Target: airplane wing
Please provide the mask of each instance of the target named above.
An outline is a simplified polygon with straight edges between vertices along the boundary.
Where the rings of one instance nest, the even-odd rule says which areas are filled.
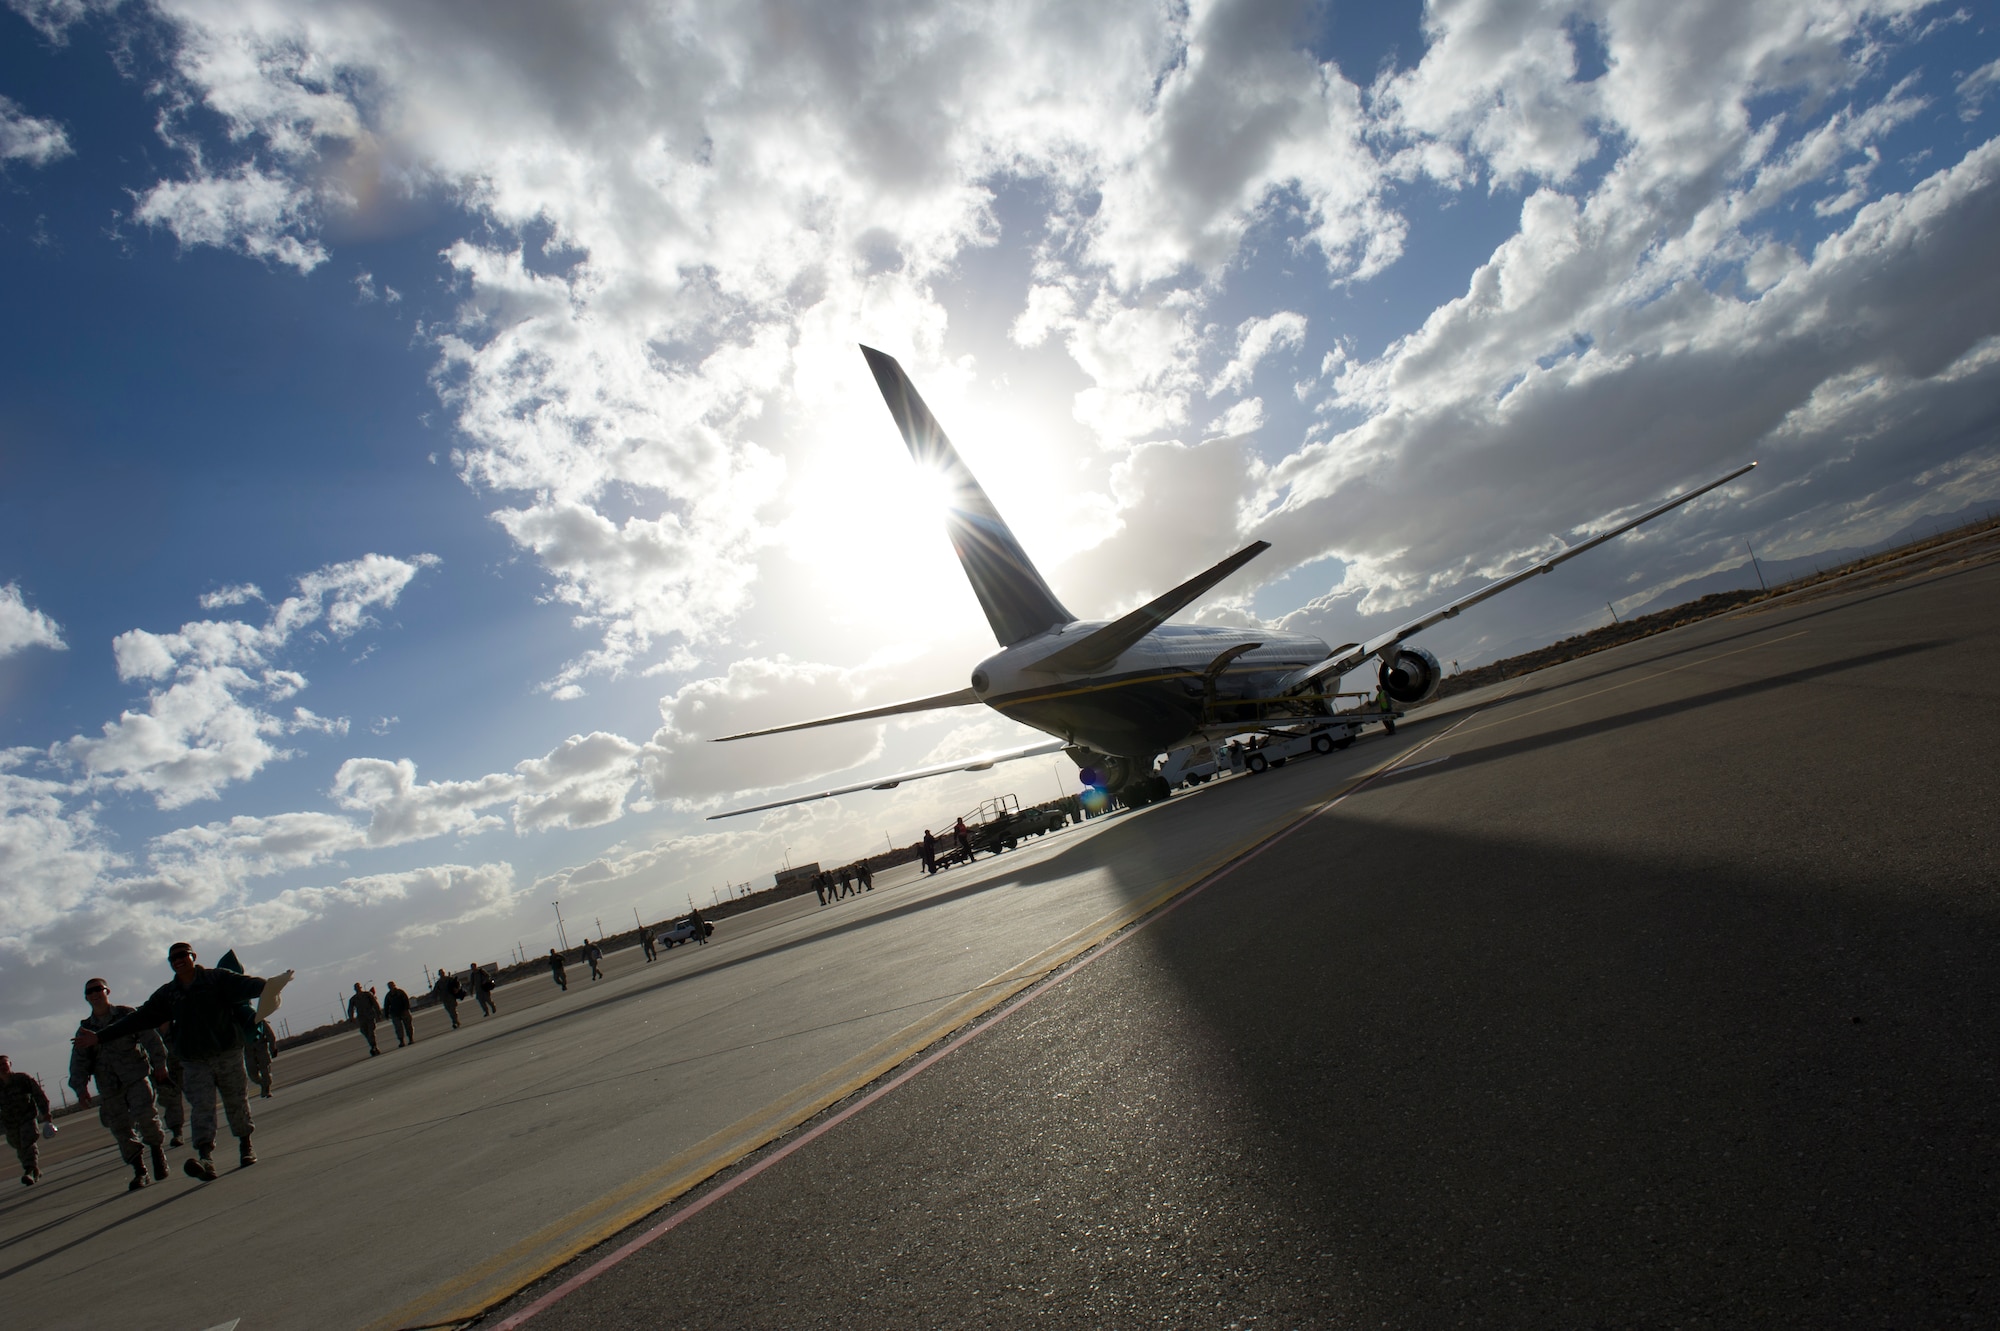
[[[874,719],[923,711],[978,704],[980,700],[971,688],[967,688],[949,693],[863,711],[715,738],[708,742],[725,742],[854,721]]]
[[[1094,631],[1033,664],[1032,669],[1065,672],[1086,671],[1104,666],[1270,546],[1260,539],[1138,609]]]
[[[905,782],[960,772],[984,771],[999,763],[1060,752],[1069,746],[1066,740],[1054,739],[1018,748],[989,753],[966,759],[875,779],[832,789],[710,815],[707,820],[712,821],[861,791],[892,789]]]
[[[1744,475],[1757,466],[1754,461],[1719,478],[1677,496],[1609,530],[1420,617],[1364,643],[1339,650],[1321,662],[1286,676],[1279,684],[1279,692],[1292,691],[1328,675],[1341,676],[1353,670],[1370,657],[1435,624],[1454,617],[1466,609],[1499,594],[1532,577],[1550,572],[1557,566]]]

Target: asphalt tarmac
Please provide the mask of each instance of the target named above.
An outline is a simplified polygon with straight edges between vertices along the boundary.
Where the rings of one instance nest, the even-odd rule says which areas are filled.
[[[1357,763],[1401,748],[1405,763],[1338,801],[902,1085],[745,1181],[710,1185],[714,1202],[532,1315],[534,1328],[902,1326],[1987,1326],[2000,1324],[2000,931],[1994,858],[2000,796],[2000,569],[1987,565],[1707,622],[1471,695],[1378,747],[1211,788],[1127,818],[1092,842],[1093,857],[1214,816],[1287,788],[1301,809],[1339,793]],[[480,1324],[503,1327],[621,1245],[609,1243]]]
[[[648,966],[635,948],[609,957],[603,981],[572,963],[567,993],[538,978],[502,987],[496,1018],[463,1004],[458,1032],[435,1009],[419,1015],[416,1046],[398,1050],[384,1023],[377,1058],[352,1034],[280,1055],[275,1100],[252,1099],[260,1164],[240,1171],[224,1139],[219,1182],[199,1186],[178,1174],[137,1194],[93,1117],[69,1118],[36,1188],[0,1191],[0,1307],[36,1326],[280,1327],[395,1327],[452,1324],[476,1314],[815,1115],[1141,915],[1242,829],[1214,818],[1165,822],[1100,854],[1089,848],[1131,821],[1123,813],[1029,841],[1015,851],[921,881],[912,867],[878,876],[875,891],[822,909],[810,895],[722,921],[708,946],[675,948]],[[1260,826],[1285,813],[1293,796],[1282,787],[1247,784],[1239,812]],[[111,978],[119,996],[149,992],[155,977]],[[210,1257],[227,1253],[224,1279]]]
[[[0,1305],[24,1326],[320,1327],[503,1326],[639,1235],[673,1225],[528,1321],[528,1326],[1983,1325],[1996,1321],[1996,944],[1994,847],[2000,567],[1964,568],[1701,624],[1460,698],[1352,749],[1074,828],[929,881],[886,874],[870,896],[820,910],[811,896],[723,923],[708,948],[613,955],[606,980],[505,987],[501,1015],[446,1034],[430,1013],[414,1050],[280,1058],[278,1099],[255,1102],[263,1163],[204,1186],[178,1178],[130,1196],[109,1145],[54,1165],[44,1185],[0,1197]],[[998,1023],[910,1076],[913,1058],[980,1017]]]

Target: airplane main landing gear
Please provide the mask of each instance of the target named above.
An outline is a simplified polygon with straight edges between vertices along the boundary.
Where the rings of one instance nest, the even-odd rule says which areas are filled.
[[[1118,798],[1129,808],[1137,809],[1168,798],[1172,789],[1163,778],[1155,775],[1133,781],[1117,789]]]

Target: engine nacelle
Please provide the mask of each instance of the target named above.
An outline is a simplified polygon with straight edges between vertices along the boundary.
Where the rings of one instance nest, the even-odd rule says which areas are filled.
[[[1378,675],[1379,684],[1392,701],[1403,706],[1415,705],[1427,700],[1436,694],[1442,682],[1442,670],[1437,658],[1427,650],[1403,646],[1384,659]]]
[[[1079,779],[1082,784],[1104,790],[1117,789],[1127,784],[1137,772],[1138,764],[1132,760],[1121,756],[1107,755],[1079,745],[1065,751],[1079,766]]]

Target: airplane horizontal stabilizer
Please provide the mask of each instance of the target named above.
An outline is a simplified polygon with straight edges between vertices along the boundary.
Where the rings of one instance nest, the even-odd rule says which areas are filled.
[[[949,537],[1001,647],[1009,646],[1075,618],[1054,595],[895,359],[865,345],[861,349],[915,462],[941,475],[950,487],[947,527]]]
[[[1278,685],[1278,692],[1296,692],[1327,676],[1339,677],[1357,668],[1366,660],[1422,630],[1452,617],[1537,575],[1552,571],[1555,567],[1742,476],[1758,466],[1754,461],[1725,475],[1679,495],[1631,519],[1540,562],[1359,645],[1341,649],[1315,665],[1290,673]]]
[[[1267,542],[1257,541],[1145,605],[1038,660],[1030,668],[1041,671],[1072,673],[1096,669],[1109,664],[1148,634],[1270,546]]]
[[[1000,763],[1059,752],[1068,747],[1068,741],[1055,739],[1010,750],[994,752],[954,762],[878,778],[828,790],[710,815],[707,820],[711,821],[863,791],[892,789],[905,782],[960,772],[983,771]]]
[[[941,695],[898,703],[863,711],[715,738],[709,742],[724,742],[819,727],[847,722],[867,720],[924,711],[977,704],[980,700],[971,688],[967,688]]]

